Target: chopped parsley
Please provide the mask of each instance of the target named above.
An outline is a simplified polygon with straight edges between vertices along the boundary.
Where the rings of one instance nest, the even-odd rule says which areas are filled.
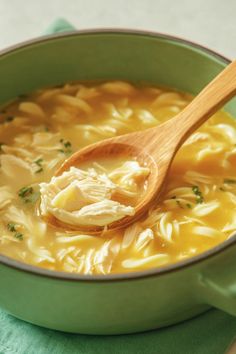
[[[32,194],[33,192],[33,188],[31,187],[24,187],[22,188],[18,191],[18,193],[19,197],[24,198]]]
[[[64,144],[65,148],[67,148],[71,147],[71,143],[68,141],[67,140]]]
[[[11,222],[7,224],[7,227],[10,232],[16,232],[16,224],[12,222]]]
[[[236,184],[236,180],[232,179],[224,179],[224,183],[227,184]]]
[[[14,232],[14,237],[20,240],[23,240],[23,234],[17,231],[16,224],[12,222],[9,222],[7,225],[7,227],[10,232]]]
[[[0,153],[2,150],[2,146],[6,144],[1,142],[0,143]]]
[[[43,159],[41,158],[39,158],[33,162],[39,166],[41,166],[41,165],[43,161]]]
[[[62,149],[57,150],[62,153],[67,155],[71,153],[72,153],[72,148],[71,150],[72,145],[70,141],[67,141],[63,139],[60,139],[59,141],[62,145]]]
[[[14,235],[14,237],[20,240],[23,240],[23,234],[19,232],[16,232]]]
[[[194,186],[193,185],[192,190],[196,197],[196,203],[199,204],[203,203],[204,201],[204,199],[202,193],[199,188],[198,186]]]
[[[39,173],[43,171],[42,162],[43,164],[43,159],[41,158],[39,158],[33,162],[39,167],[35,172],[35,173]]]
[[[187,203],[183,205],[180,201],[181,200],[178,200],[176,196],[173,196],[170,198],[175,200],[177,205],[181,208],[184,209],[184,207],[186,207],[190,209],[192,208],[192,205],[189,203]]]
[[[31,186],[27,187],[27,186],[22,188],[18,191],[18,195],[24,202],[25,203],[35,203],[38,199],[40,197],[40,193],[39,191],[35,191]]]

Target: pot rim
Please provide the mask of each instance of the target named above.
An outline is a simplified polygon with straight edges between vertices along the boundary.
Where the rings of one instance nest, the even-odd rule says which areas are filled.
[[[204,260],[208,259],[224,251],[236,243],[236,234],[229,239],[210,249],[194,257],[176,263],[161,267],[148,269],[148,270],[133,272],[103,275],[87,275],[58,271],[50,270],[29,264],[24,263],[4,255],[0,254],[0,264],[2,264],[17,270],[32,273],[37,276],[41,276],[56,279],[71,281],[101,282],[122,281],[126,281],[163,275],[189,267]],[[230,64],[231,60],[220,54],[202,45],[180,37],[153,31],[113,28],[99,28],[95,29],[77,30],[58,33],[51,35],[47,35],[21,42],[21,43],[10,46],[0,51],[0,57],[35,44],[56,40],[66,37],[71,37],[81,35],[119,34],[126,35],[133,35],[158,38],[175,42],[182,44],[190,48],[196,49],[219,60],[224,62],[226,64]]]

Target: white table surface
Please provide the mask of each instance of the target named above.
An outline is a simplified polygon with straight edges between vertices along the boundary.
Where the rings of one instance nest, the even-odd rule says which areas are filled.
[[[21,41],[31,38],[39,36],[46,27],[55,19],[59,17],[64,17],[72,23],[79,29],[108,27],[144,29],[162,32],[176,35],[192,40],[209,47],[230,58],[236,58],[236,0],[22,0],[0,0],[0,49]]]

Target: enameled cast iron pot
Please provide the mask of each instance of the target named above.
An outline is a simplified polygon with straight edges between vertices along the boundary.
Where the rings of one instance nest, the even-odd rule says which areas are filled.
[[[173,265],[141,272],[103,276],[78,275],[47,270],[24,264],[4,256],[0,254],[0,306],[12,315],[32,323],[53,329],[70,332],[92,334],[116,334],[143,331],[173,324],[201,313],[213,306],[236,316],[236,235],[220,245],[200,255]],[[73,80],[102,79],[122,79],[144,81],[168,86],[195,94],[229,63],[227,59],[203,47],[181,39],[155,33],[113,30],[99,30],[97,31],[78,31],[50,36],[24,43],[1,53],[0,58],[0,75],[1,81],[0,102],[3,103],[21,94],[49,85],[55,85]],[[230,112],[236,116],[236,100],[225,107]]]

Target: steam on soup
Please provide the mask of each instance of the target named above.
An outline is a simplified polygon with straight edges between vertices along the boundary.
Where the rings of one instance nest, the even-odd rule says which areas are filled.
[[[161,201],[150,210],[148,215],[129,227],[111,234],[103,233],[95,236],[86,232],[66,231],[58,227],[53,227],[38,211],[47,216],[52,215],[66,222],[79,222],[74,219],[74,213],[80,211],[79,223],[95,223],[104,226],[110,221],[132,213],[135,204],[145,191],[145,181],[148,171],[134,161],[94,161],[92,168],[73,169],[56,181],[52,178],[60,164],[72,153],[83,147],[103,139],[155,126],[171,118],[182,110],[192,100],[190,95],[167,89],[144,85],[134,85],[124,82],[107,82],[105,83],[73,83],[60,87],[40,90],[25,98],[19,99],[2,108],[0,115],[0,139],[1,145],[0,164],[0,253],[24,262],[49,269],[87,274],[99,274],[120,273],[162,266],[194,256],[220,243],[230,237],[236,231],[236,124],[228,114],[221,111],[216,114],[186,141],[175,158],[169,176],[166,189]],[[76,186],[75,180],[80,172],[87,181],[85,185]],[[94,180],[99,181],[99,193],[93,189]],[[95,213],[93,208],[95,203],[101,203]],[[85,213],[81,215],[82,208],[87,208]]]

